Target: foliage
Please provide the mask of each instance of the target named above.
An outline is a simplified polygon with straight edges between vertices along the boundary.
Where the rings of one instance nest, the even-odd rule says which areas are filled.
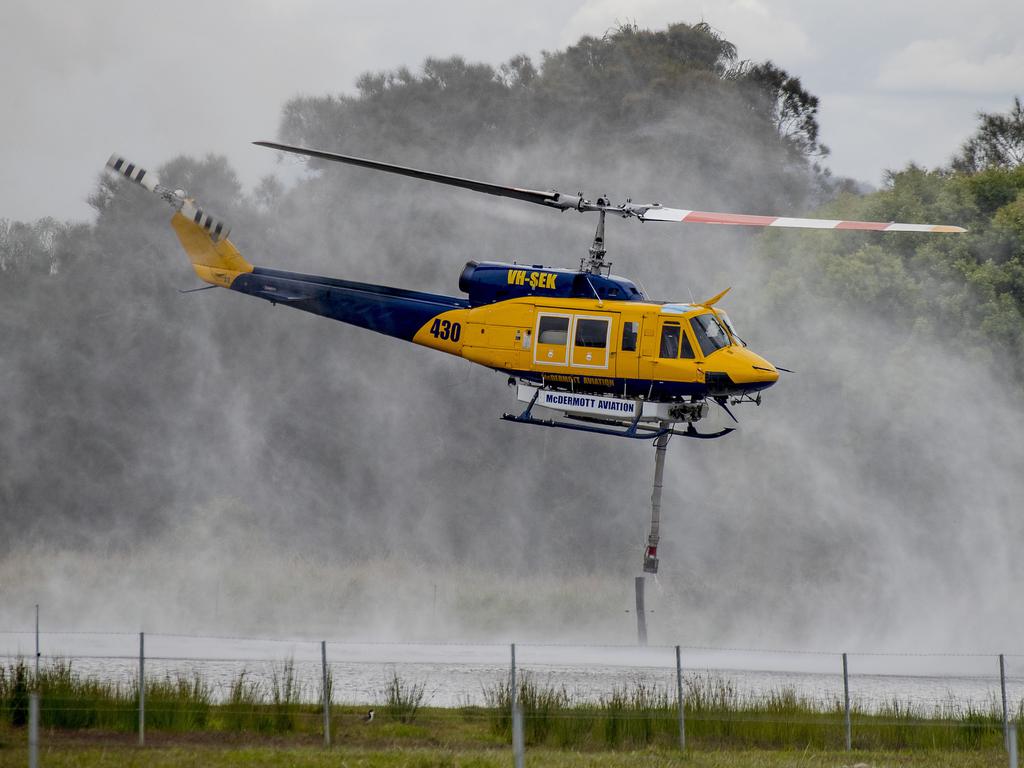
[[[522,54],[497,67],[467,62],[461,57],[427,59],[418,73],[406,68],[362,75],[355,96],[299,97],[286,104],[279,132],[285,141],[342,150],[391,154],[400,146],[406,159],[449,157],[451,163],[473,163],[477,151],[489,158],[512,147],[533,152],[547,145],[560,152],[568,145],[582,145],[608,155],[635,159],[664,157],[737,194],[754,185],[751,180],[770,175],[778,206],[801,202],[810,189],[809,180],[821,171],[809,162],[828,151],[818,143],[817,100],[796,79],[772,63],[738,62],[736,46],[704,22],[692,25],[678,23],[654,32],[626,23],[600,37],[586,36],[562,51],[544,52],[539,66]],[[763,159],[756,164],[737,165],[736,146],[755,146]],[[731,182],[746,175],[744,185]]]
[[[796,301],[831,313],[836,307],[884,318],[893,326],[905,329],[905,341],[940,339],[978,363],[996,363],[994,370],[1018,387],[1024,371],[1024,168],[991,168],[972,175],[911,167],[889,174],[886,188],[865,196],[844,195],[818,213],[826,217],[952,223],[968,228],[964,235],[887,235],[883,233],[846,233],[840,238],[804,233],[769,233],[762,242],[772,273],[769,293],[777,311],[783,312]]]
[[[554,724],[552,718],[553,714],[570,707],[570,698],[565,688],[556,688],[550,685],[540,685],[532,674],[523,671],[518,678],[516,688],[516,696],[517,704],[523,714],[525,741],[529,744],[543,743],[551,732]],[[512,728],[511,717],[511,680],[484,688],[484,697],[493,730],[497,733],[510,737]]]
[[[276,668],[272,671],[271,680],[271,695],[275,717],[275,731],[282,732],[294,730],[296,725],[296,711],[302,697],[301,686],[296,677],[294,659],[290,658],[283,662],[280,671]]]
[[[819,128],[817,118],[819,99],[804,88],[799,78],[790,75],[771,61],[755,64],[746,61],[729,74],[745,86],[753,108],[762,114],[776,129],[779,135],[797,159],[828,156],[829,149],[818,141]]]
[[[265,732],[272,731],[274,719],[266,710],[264,692],[258,682],[247,678],[247,672],[243,670],[231,683],[224,713],[224,724],[228,730]]]
[[[269,688],[253,678],[244,669],[231,683],[226,701],[217,709],[218,720],[226,730],[263,733],[285,733],[297,730],[302,715],[308,713],[309,707],[303,704],[303,689],[296,676],[294,659],[286,659],[279,667],[275,666],[271,671]]]
[[[209,727],[213,708],[213,688],[198,672],[191,675],[179,673],[155,679],[146,679],[146,727],[159,730],[188,731],[203,730]]]
[[[23,659],[19,659],[5,668],[0,665],[0,720],[6,719],[15,727],[24,727],[28,721],[29,693],[29,675],[28,668]]]
[[[687,742],[698,749],[742,747],[840,749],[844,741],[843,705],[840,701],[818,702],[800,697],[790,689],[771,690],[761,693],[742,693],[730,681],[710,675],[696,675],[685,680],[685,711]],[[572,749],[668,747],[678,743],[678,715],[674,695],[639,678],[592,703],[575,700],[562,688],[539,684],[528,673],[518,682],[519,700],[523,712],[525,741],[530,746],[546,745]],[[950,702],[931,710],[894,700],[871,713],[855,703],[852,708],[854,744],[857,749],[917,749],[931,747],[962,750],[992,748],[1001,742],[1001,715],[994,701],[987,711]],[[492,732],[507,740],[511,734],[509,687],[507,682],[485,689],[486,712]]]
[[[60,222],[50,217],[45,217],[30,223],[0,219],[0,274],[6,282],[12,281],[19,282],[25,279],[56,275],[67,262],[81,255],[84,247],[89,241],[91,231],[89,225],[78,223]]]
[[[1024,108],[1019,97],[1015,97],[1013,105],[1007,114],[1002,114],[981,112],[978,116],[980,124],[975,134],[966,141],[952,163],[956,170],[970,173],[992,168],[1001,168],[1008,169],[1024,165]]]
[[[409,682],[402,679],[396,671],[382,693],[384,714],[391,719],[404,723],[412,723],[423,704],[426,694],[426,682]]]

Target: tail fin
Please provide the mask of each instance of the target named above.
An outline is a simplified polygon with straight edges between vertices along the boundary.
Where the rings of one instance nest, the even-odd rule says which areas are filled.
[[[208,283],[228,287],[239,274],[253,272],[253,265],[246,260],[229,240],[225,238],[215,242],[203,228],[179,212],[172,218],[171,223],[199,278]]]
[[[181,190],[173,190],[160,184],[157,176],[115,154],[108,159],[107,167],[156,194],[176,210],[171,223],[199,278],[208,283],[228,287],[239,274],[253,271],[253,265],[247,261],[227,238],[231,227],[201,209]]]

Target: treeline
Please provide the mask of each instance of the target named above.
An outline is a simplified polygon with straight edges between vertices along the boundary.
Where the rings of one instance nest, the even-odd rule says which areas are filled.
[[[990,166],[971,173],[942,169],[927,171],[914,165],[890,174],[884,189],[868,195],[844,194],[817,212],[826,217],[953,224],[968,228],[963,235],[868,235],[836,237],[771,233],[764,238],[766,262],[772,273],[772,296],[783,306],[798,303],[828,312],[858,310],[902,328],[905,342],[937,342],[954,357],[980,362],[979,376],[993,375],[1023,393],[1024,357],[1024,166]]]
[[[539,65],[522,54],[497,67],[465,61],[459,57],[426,60],[419,74],[406,68],[362,75],[355,95],[297,98],[285,105],[280,132],[285,141],[369,153],[402,151],[407,159],[450,157],[461,164],[476,163],[493,175],[496,159],[514,149],[534,152],[547,150],[553,163],[532,170],[573,170],[572,154],[581,149],[591,165],[602,166],[612,159],[643,167],[653,160],[669,177],[681,172],[733,191],[770,184],[773,205],[804,205],[811,190],[807,171],[829,151],[818,141],[817,99],[802,87],[800,80],[771,63],[739,60],[735,46],[706,24],[673,24],[661,32],[624,25],[600,38],[587,36],[563,51],[545,52]]]

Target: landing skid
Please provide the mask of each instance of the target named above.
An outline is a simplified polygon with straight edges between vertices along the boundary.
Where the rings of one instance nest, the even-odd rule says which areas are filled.
[[[566,419],[581,423],[570,423],[570,421],[557,419],[537,419],[531,412],[542,389],[536,388],[525,410],[519,415],[504,413],[500,416],[503,420],[526,424],[579,431],[633,439],[652,440],[665,436],[674,435],[699,439],[715,439],[729,434],[735,428],[725,428],[713,433],[699,433],[692,422],[687,423],[686,429],[680,430],[665,425],[670,422],[660,422],[657,426],[641,423],[643,412],[642,408],[638,408],[635,417],[628,422],[624,421],[609,420],[575,414],[566,414]]]
[[[526,424],[579,431],[636,439],[653,439],[673,431],[668,429],[658,429],[652,432],[650,427],[639,427],[635,424],[631,424],[622,430],[594,425],[582,424],[575,424],[553,419],[538,419],[532,416],[528,409],[519,415],[504,413],[500,416],[503,420]]]

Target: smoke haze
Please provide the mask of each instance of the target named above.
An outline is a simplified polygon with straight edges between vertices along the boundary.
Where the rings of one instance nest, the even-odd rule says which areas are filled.
[[[195,281],[157,200],[107,177],[98,183],[94,227],[54,228],[46,265],[22,266],[10,246],[5,253],[0,351],[0,627],[25,627],[38,601],[54,626],[115,630],[212,631],[392,638],[581,639],[627,642],[633,637],[632,590],[646,538],[654,450],[646,443],[504,424],[496,417],[517,406],[501,375],[405,343],[221,290],[182,295]],[[725,307],[752,348],[797,373],[783,378],[759,408],[738,408],[742,430],[718,442],[672,441],[667,462],[659,582],[648,590],[651,642],[938,650],[1010,649],[1024,626],[1011,594],[1024,575],[1020,556],[1024,447],[1019,395],[986,363],[871,312],[842,309],[828,296],[808,293],[795,305],[772,286],[777,277],[755,233],[609,221],[608,244],[616,272],[638,279],[656,299],[701,299],[732,285]],[[585,110],[572,100],[572,77],[548,81],[566,88],[509,109],[506,95],[489,93],[486,73],[453,66],[427,88],[365,85],[359,98],[295,100],[283,111],[282,139],[496,182],[718,210],[796,214],[826,195],[828,183],[750,112],[749,101],[710,65],[677,87],[600,96],[608,110]],[[235,245],[255,264],[454,295],[464,261],[489,259],[574,267],[589,245],[595,222],[355,169],[322,167],[288,189],[269,181],[247,196],[222,158],[174,158],[158,172],[232,224]],[[544,63],[545,76],[573,63],[552,58]]]

